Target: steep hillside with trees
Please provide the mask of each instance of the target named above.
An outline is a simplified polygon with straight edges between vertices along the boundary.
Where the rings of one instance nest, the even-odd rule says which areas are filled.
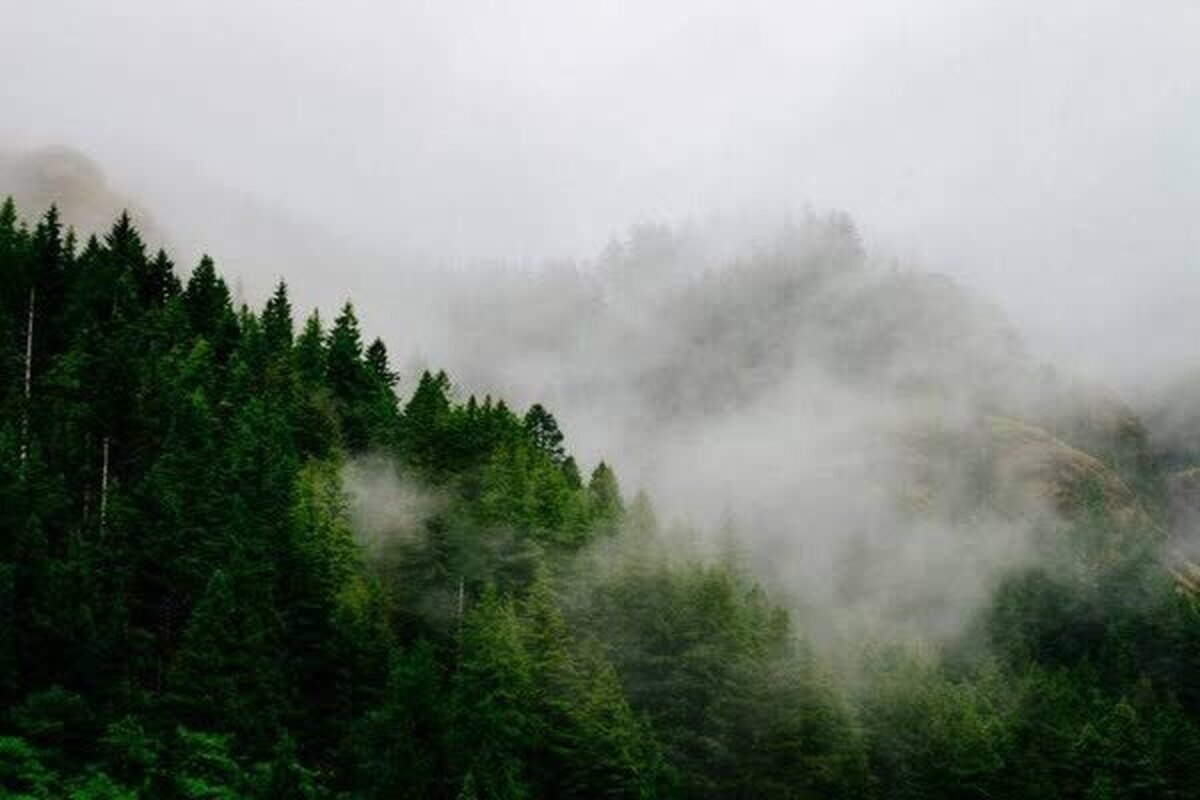
[[[1200,786],[1200,609],[1159,562],[1160,534],[1149,514],[1127,514],[1136,492],[1093,457],[1025,428],[1011,428],[1073,471],[1068,512],[1039,522],[1036,561],[1003,577],[965,631],[946,641],[865,638],[850,648],[825,647],[756,582],[736,532],[727,530],[714,554],[686,526],[663,529],[646,494],[625,495],[610,464],[578,465],[552,412],[539,403],[522,410],[457,389],[444,372],[397,376],[383,342],[366,338],[348,302],[331,322],[314,313],[298,321],[283,282],[261,309],[233,306],[229,288],[208,257],[182,278],[165,252],[149,253],[128,215],[121,215],[104,237],[78,242],[52,209],[30,229],[8,201],[0,215],[0,794],[36,798],[576,798],[621,797],[755,798],[1192,797]],[[420,509],[368,536],[353,475],[368,467],[421,500]],[[730,330],[733,350],[754,347]],[[655,392],[677,382],[660,371]]]

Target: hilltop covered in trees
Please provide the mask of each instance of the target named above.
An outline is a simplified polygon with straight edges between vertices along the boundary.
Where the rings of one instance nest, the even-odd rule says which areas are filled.
[[[611,467],[577,465],[551,412],[538,403],[521,412],[491,398],[463,397],[443,372],[398,377],[380,340],[367,344],[349,303],[329,325],[314,313],[298,324],[283,283],[261,309],[236,308],[212,260],[204,258],[184,282],[165,253],[148,253],[127,215],[103,236],[79,244],[51,210],[30,230],[9,201],[0,210],[0,785],[8,796],[102,798],[951,797],[1189,797],[1200,787],[1200,620],[1196,603],[1159,564],[1154,516],[1114,521],[1099,487],[1084,480],[1069,516],[1041,531],[1037,564],[1006,576],[965,632],[948,642],[869,641],[827,654],[755,580],[732,530],[714,555],[702,555],[688,530],[662,531],[648,496],[624,497]],[[435,502],[412,522],[407,535],[367,546],[356,524],[346,467],[367,456]]]

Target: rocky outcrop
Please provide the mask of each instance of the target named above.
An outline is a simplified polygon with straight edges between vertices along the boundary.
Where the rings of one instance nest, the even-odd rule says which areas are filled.
[[[1010,503],[1033,512],[1053,513],[1070,519],[1090,510],[1100,511],[1120,529],[1155,529],[1155,524],[1138,497],[1109,465],[1097,458],[1058,439],[1045,430],[1014,419],[990,416],[984,423],[991,440],[993,468],[998,490]]]
[[[1171,537],[1172,550],[1184,558],[1200,559],[1200,466],[1173,472],[1167,479],[1167,516]]]

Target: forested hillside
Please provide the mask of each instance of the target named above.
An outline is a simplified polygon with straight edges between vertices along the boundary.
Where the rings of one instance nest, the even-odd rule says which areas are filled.
[[[1049,492],[1056,512],[1029,521],[1034,556],[1005,573],[953,637],[862,635],[846,644],[806,628],[822,609],[790,609],[759,584],[739,533],[727,528],[710,548],[690,526],[661,524],[646,493],[623,491],[611,466],[577,464],[552,413],[538,403],[521,410],[454,385],[444,372],[397,375],[382,341],[367,342],[349,303],[332,321],[294,311],[283,283],[261,309],[234,306],[228,286],[207,257],[183,276],[164,252],[149,253],[128,215],[81,244],[51,211],[29,228],[9,201],[0,214],[0,795],[39,798],[801,798],[1200,797],[1200,605],[1161,560],[1162,476],[1152,461],[1131,458],[1089,419],[1035,418],[1056,431],[988,417],[985,440],[926,436],[919,449],[938,452],[909,511],[928,514],[949,473],[971,473],[981,501],[937,508],[956,530],[986,536],[978,509],[1014,514],[1008,493]],[[657,370],[648,389],[673,411],[687,403],[696,374]],[[379,528],[369,518],[399,507],[364,490],[364,476],[404,491],[403,521]],[[707,402],[746,403],[754,385],[706,395]],[[731,322],[723,328],[737,351],[755,351]],[[870,291],[906,298],[918,290],[881,284]]]

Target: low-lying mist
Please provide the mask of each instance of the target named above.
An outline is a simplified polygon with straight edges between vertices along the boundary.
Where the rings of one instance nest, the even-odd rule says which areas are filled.
[[[707,231],[641,225],[586,265],[453,276],[425,290],[446,314],[406,336],[435,343],[429,360],[452,371],[461,396],[490,392],[525,405],[543,401],[559,415],[571,447],[592,460],[603,457],[616,464],[627,494],[646,489],[664,520],[674,520],[709,550],[731,524],[745,542],[750,563],[780,597],[828,627],[851,624],[902,634],[957,634],[1002,578],[1035,559],[1034,531],[1056,523],[1080,480],[1109,480],[1113,501],[1143,515],[1135,486],[1148,451],[1133,413],[1108,394],[1038,360],[993,305],[946,277],[870,258],[847,214],[807,215],[759,236],[741,238],[737,257],[706,246]],[[384,492],[356,465],[347,476],[351,491],[372,517],[377,496],[387,505],[401,483]]]

